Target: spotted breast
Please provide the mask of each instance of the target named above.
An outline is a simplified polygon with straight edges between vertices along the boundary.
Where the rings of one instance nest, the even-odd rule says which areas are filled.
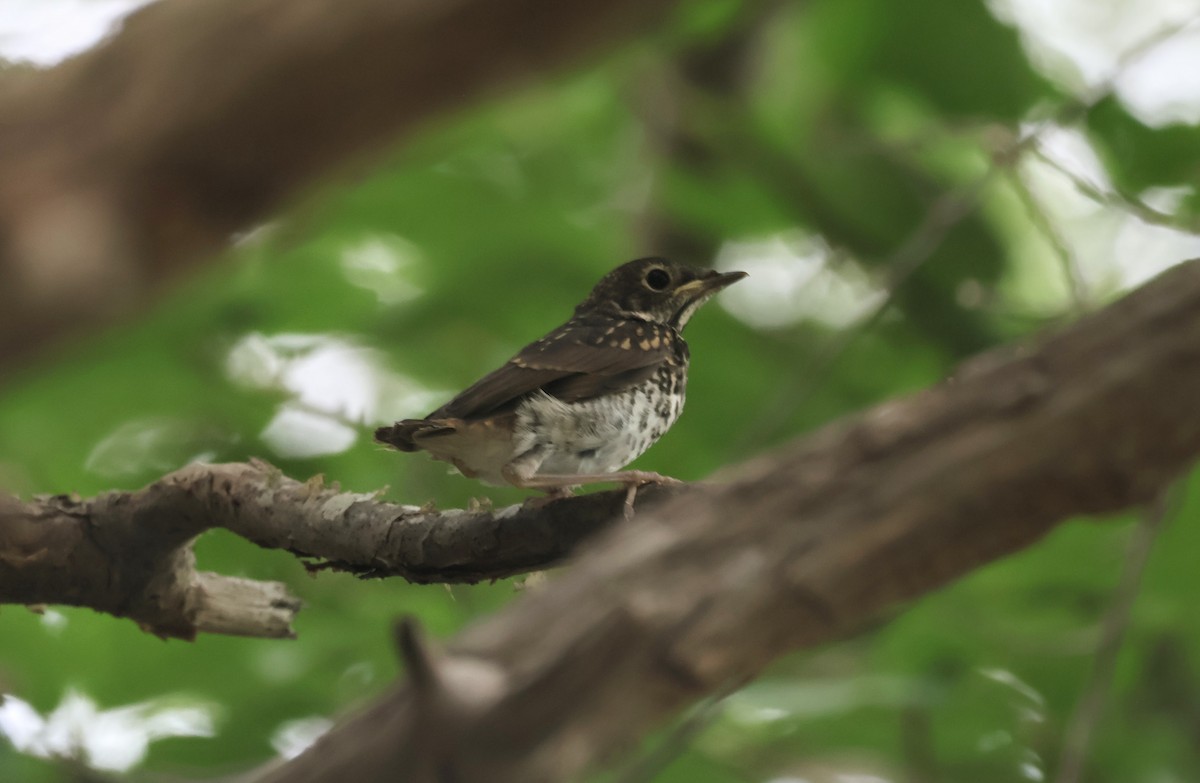
[[[489,482],[561,493],[582,484],[616,480],[633,489],[640,484],[671,480],[656,473],[621,469],[655,443],[678,418],[684,405],[689,352],[681,332],[698,308],[724,288],[746,276],[740,272],[719,273],[652,256],[625,263],[604,276],[566,322],[530,344],[501,367],[487,375],[423,419],[407,419],[377,430],[376,438],[403,451],[422,450],[457,467],[465,475]]]
[[[687,361],[686,344],[679,338],[679,349],[672,362],[663,362],[648,379],[621,392],[572,403],[565,402],[544,392],[530,397],[517,408],[514,432],[514,456],[535,451],[543,456],[537,470],[537,474],[593,474],[617,471],[641,455],[671,427],[681,414],[685,402]]]

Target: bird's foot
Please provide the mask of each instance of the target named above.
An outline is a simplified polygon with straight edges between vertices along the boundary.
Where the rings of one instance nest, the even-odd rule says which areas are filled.
[[[679,480],[653,472],[632,470],[609,473],[521,475],[515,471],[511,471],[505,476],[516,487],[543,489],[548,493],[547,498],[526,500],[526,504],[535,503],[531,507],[538,507],[552,500],[570,495],[573,489],[580,485],[596,483],[616,483],[625,485],[627,490],[624,515],[627,520],[633,515],[633,504],[638,487],[647,484],[670,485],[684,483]]]
[[[643,471],[626,471],[620,474],[626,486],[626,492],[623,515],[626,520],[632,519],[634,514],[634,502],[639,488],[647,484],[666,485],[680,485],[684,483],[680,480],[653,472]]]

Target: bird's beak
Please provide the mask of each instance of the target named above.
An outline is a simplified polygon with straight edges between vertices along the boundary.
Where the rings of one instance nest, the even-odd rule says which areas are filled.
[[[677,289],[676,293],[687,300],[706,299],[728,286],[748,276],[746,272],[737,271],[725,273],[711,271],[707,275],[687,283]]]
[[[746,277],[747,273],[738,271],[726,273],[712,271],[702,277],[691,281],[676,289],[675,296],[682,303],[670,322],[678,329],[682,330],[691,317],[700,306],[722,289]]]

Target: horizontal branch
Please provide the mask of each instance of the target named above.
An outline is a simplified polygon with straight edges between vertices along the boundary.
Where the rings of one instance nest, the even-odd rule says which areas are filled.
[[[1033,345],[986,355],[965,365],[947,382],[905,399],[888,402],[727,473],[724,486],[686,492],[628,523],[618,524],[584,545],[577,560],[544,589],[525,592],[514,604],[461,633],[442,653],[423,643],[410,624],[401,633],[403,655],[416,676],[337,726],[304,754],[259,776],[259,783],[370,783],[394,780],[529,783],[573,780],[692,700],[752,676],[781,653],[829,641],[861,626],[895,604],[936,589],[978,566],[1029,545],[1070,516],[1111,512],[1147,502],[1197,459],[1200,442],[1200,260],[1180,265],[1126,298]]]
[[[316,561],[309,568],[331,568],[371,577],[400,576],[414,582],[478,582],[543,568],[558,562],[582,540],[622,513],[625,492],[614,491],[493,510],[439,510],[381,502],[372,494],[346,493],[317,477],[306,482],[292,480],[264,462],[187,466],[136,492],[110,492],[88,499],[59,495],[22,503],[10,498],[0,501],[0,603],[80,605],[136,620],[148,630],[166,637],[192,638],[199,632],[276,637],[291,636],[290,620],[300,606],[284,586],[196,571],[191,549],[194,538],[209,528],[222,527],[265,548],[281,549]],[[668,494],[667,489],[649,488],[639,494],[640,507]]]

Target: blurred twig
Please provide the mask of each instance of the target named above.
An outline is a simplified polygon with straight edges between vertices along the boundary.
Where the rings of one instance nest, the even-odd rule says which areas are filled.
[[[791,381],[782,383],[780,392],[744,430],[734,448],[744,450],[765,440],[791,412],[802,408],[825,380],[832,369],[858,337],[872,329],[895,301],[900,286],[922,266],[951,229],[974,210],[987,187],[1003,172],[1009,170],[1026,154],[1036,150],[1041,135],[1050,127],[1070,124],[1082,118],[1101,100],[1113,91],[1117,79],[1134,63],[1154,48],[1200,22],[1198,15],[1160,29],[1133,46],[1122,55],[1112,73],[1082,100],[1065,102],[1023,133],[1019,133],[993,155],[993,164],[976,180],[945,195],[932,205],[925,219],[912,233],[908,241],[881,263],[889,271],[883,299],[859,321],[831,336],[809,361],[793,372]],[[1078,272],[1072,270],[1068,260],[1068,273],[1074,293]]]
[[[1101,205],[1122,210],[1131,214],[1143,222],[1152,225],[1193,233],[1200,232],[1200,221],[1193,219],[1183,220],[1180,216],[1160,211],[1149,205],[1140,199],[1114,190],[1106,190],[1088,181],[1040,148],[1034,148],[1030,153],[1068,179],[1075,188],[1084,196]]]
[[[1115,87],[1115,83],[1127,69],[1155,48],[1192,27],[1200,23],[1200,13],[1176,21],[1167,23],[1134,44],[1122,53],[1112,71],[1093,88],[1085,98],[1083,103],[1089,108],[1112,92]]]
[[[727,698],[746,684],[746,680],[738,680],[713,694],[694,707],[688,715],[678,722],[658,745],[629,765],[614,778],[612,783],[652,783],[658,775],[685,752],[696,738],[720,716]]]
[[[1076,257],[1031,191],[1020,170],[1012,166],[1009,170],[1009,180],[1031,223],[1043,236],[1049,244],[1060,263],[1075,314],[1080,315],[1088,309],[1088,297],[1086,284]]]
[[[665,64],[658,63],[648,78],[642,78],[637,84],[635,108],[660,172],[655,186],[661,188],[662,173],[675,165],[702,171],[720,167],[725,151],[715,147],[701,130],[704,124],[699,107],[707,100],[715,100],[725,107],[745,107],[749,76],[754,68],[762,36],[779,11],[781,0],[765,0],[744,6],[718,39],[697,42],[679,52]],[[708,258],[714,255],[722,238],[681,221],[674,214],[652,206],[642,214],[639,230],[642,244],[666,256]]]
[[[1165,490],[1141,516],[1126,551],[1124,568],[1109,609],[1103,620],[1092,670],[1068,727],[1055,783],[1077,783],[1081,780],[1093,734],[1103,717],[1117,662],[1153,543],[1176,505],[1171,490]]]
[[[883,262],[882,266],[888,271],[884,297],[856,323],[833,334],[801,368],[793,373],[793,381],[782,384],[782,389],[744,431],[733,448],[744,450],[765,440],[791,412],[802,408],[824,381],[833,367],[859,336],[871,330],[894,303],[899,289],[924,263],[931,253],[954,226],[974,209],[983,191],[999,171],[992,167],[985,175],[971,185],[948,193],[937,200],[922,223],[910,236],[909,240]]]

